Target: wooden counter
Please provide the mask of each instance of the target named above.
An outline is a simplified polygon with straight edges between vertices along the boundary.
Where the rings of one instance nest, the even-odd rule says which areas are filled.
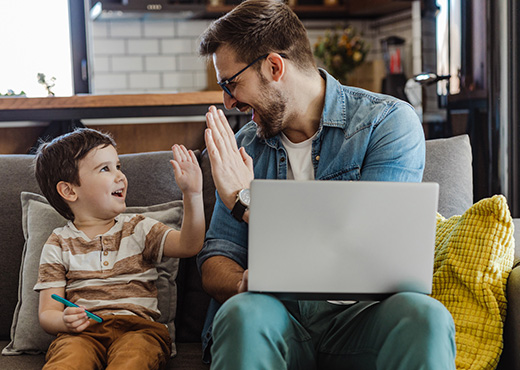
[[[210,105],[215,105],[219,108],[223,108],[221,91],[196,92],[169,94],[88,95],[80,95],[68,97],[24,98],[0,98],[0,154],[25,154],[45,133],[48,126],[69,121],[87,121],[86,126],[111,133],[118,144],[119,154],[148,151],[169,150],[174,143],[183,144],[192,149],[202,149],[204,145],[203,135],[205,127],[204,115]],[[248,120],[247,116],[235,110],[225,111],[232,126],[239,127],[243,122]],[[2,127],[2,122],[11,122],[14,121],[27,121],[50,122],[48,124],[19,127],[7,124]],[[127,118],[140,118],[139,123],[125,124]],[[165,117],[158,122],[146,118]],[[110,119],[101,124],[95,119]]]
[[[204,115],[209,105],[217,105],[222,108],[222,91],[204,91],[202,92],[195,92],[171,94],[137,94],[115,95],[77,95],[69,97],[28,98],[22,97],[0,98],[0,121],[61,120],[89,118],[176,116]]]

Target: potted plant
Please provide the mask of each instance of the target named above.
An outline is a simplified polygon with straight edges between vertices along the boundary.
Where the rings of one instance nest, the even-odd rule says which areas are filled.
[[[339,80],[343,84],[347,84],[348,75],[357,67],[363,63],[369,50],[369,45],[363,40],[354,27],[349,26],[343,29],[339,28],[332,30],[327,30],[324,37],[319,37],[314,47],[314,54],[317,59],[321,61],[329,73]]]

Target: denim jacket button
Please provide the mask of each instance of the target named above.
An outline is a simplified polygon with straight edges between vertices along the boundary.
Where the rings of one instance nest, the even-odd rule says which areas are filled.
[[[316,161],[319,161],[320,160],[320,156],[318,154],[315,158]]]
[[[285,157],[281,157],[280,160],[281,163],[284,163],[285,161]]]

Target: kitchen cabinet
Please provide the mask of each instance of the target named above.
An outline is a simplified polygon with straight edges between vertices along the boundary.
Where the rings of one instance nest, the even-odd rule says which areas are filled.
[[[331,0],[337,4],[333,5],[324,5],[327,1],[332,2],[329,0],[295,0],[295,4],[290,6],[301,19],[322,18],[376,18],[394,13],[411,9],[412,0],[365,0],[361,1],[357,0]],[[219,6],[207,5],[205,17],[217,17],[231,10],[237,4],[224,4]]]
[[[112,0],[105,0],[99,1],[91,0],[90,18],[95,19],[138,18],[173,18],[212,19],[217,18],[233,9],[241,1],[233,0]],[[380,17],[394,13],[411,9],[412,0],[294,0],[294,5],[290,5],[301,19],[328,19],[359,18],[368,19]],[[324,1],[328,3],[333,5],[325,5]]]

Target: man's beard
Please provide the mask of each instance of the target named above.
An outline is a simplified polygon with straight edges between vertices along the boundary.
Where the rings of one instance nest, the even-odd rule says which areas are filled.
[[[263,103],[258,104],[254,111],[255,118],[254,119],[257,124],[257,136],[263,139],[271,138],[279,134],[284,129],[284,118],[286,114],[287,99],[280,91],[273,89],[269,89],[267,86],[268,83],[265,77],[261,76],[260,95],[259,101]]]

